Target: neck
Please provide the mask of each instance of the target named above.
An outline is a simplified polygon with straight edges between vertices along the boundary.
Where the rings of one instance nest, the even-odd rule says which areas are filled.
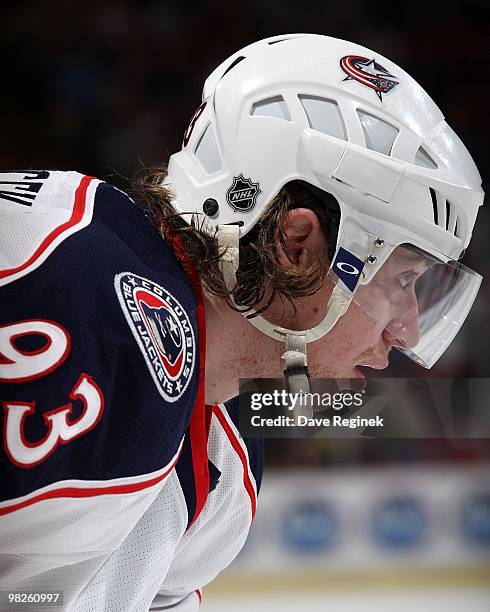
[[[285,350],[285,343],[269,337],[254,327],[242,314],[231,309],[224,299],[210,296],[203,289],[206,321],[206,404],[219,404],[239,394],[239,378],[283,378],[284,362],[281,357]],[[311,377],[345,378],[345,332],[337,324],[325,339],[308,344],[308,365]],[[287,312],[285,317],[283,303],[279,299],[268,311],[268,317],[287,329],[308,329],[318,324],[324,316],[323,309],[317,308],[318,294],[298,301],[298,314],[293,316]],[[321,300],[322,305],[328,303],[329,295],[326,290]]]
[[[280,356],[284,349],[282,343],[269,339],[251,325],[241,313],[232,310],[223,299],[215,298],[204,293],[204,298],[206,321],[206,371],[205,375],[206,391],[206,404],[219,404],[239,394],[239,378],[253,378],[277,376],[282,378],[282,364]],[[277,363],[277,371],[271,372],[272,363]]]

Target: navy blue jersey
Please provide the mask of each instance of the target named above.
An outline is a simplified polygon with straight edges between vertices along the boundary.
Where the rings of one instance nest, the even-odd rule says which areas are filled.
[[[117,188],[74,172],[25,171],[0,175],[0,391],[3,425],[0,501],[0,589],[64,590],[64,610],[99,610],[197,609],[201,588],[231,561],[242,545],[253,517],[262,466],[262,446],[256,441],[242,440],[237,430],[237,403],[211,407],[204,406],[205,324],[201,294],[155,226],[152,215]],[[227,553],[215,544],[227,540]],[[135,571],[134,558],[142,556]]]

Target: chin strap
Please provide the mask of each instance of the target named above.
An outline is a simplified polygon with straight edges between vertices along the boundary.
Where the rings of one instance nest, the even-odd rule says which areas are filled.
[[[285,338],[286,350],[281,357],[285,362],[284,377],[288,393],[304,395],[310,392],[310,381],[309,372],[307,364],[307,341],[305,332],[299,332],[295,333],[288,333]],[[298,425],[298,417],[301,416],[311,417],[313,412],[311,398],[308,399],[310,400],[296,403],[293,415],[296,425]]]
[[[247,318],[252,325],[270,337],[285,342],[286,349],[282,356],[286,366],[284,373],[286,385],[288,392],[305,394],[311,391],[307,359],[307,344],[319,339],[331,330],[341,316],[347,311],[353,295],[346,291],[338,284],[334,289],[328,303],[326,315],[320,323],[314,327],[307,330],[297,331],[283,328],[273,324],[260,315],[253,318]],[[294,414],[296,420],[299,415],[311,416],[313,412],[311,397],[306,403],[300,406],[297,402]]]
[[[286,366],[284,372],[287,391],[291,393],[310,394],[310,383],[307,362],[307,344],[321,338],[329,332],[348,308],[352,299],[352,294],[339,283],[335,287],[329,300],[325,316],[321,322],[312,328],[300,331],[292,330],[275,325],[260,315],[250,318],[250,314],[245,315],[248,321],[263,333],[272,338],[285,343],[286,349],[282,356]],[[220,261],[220,268],[222,272],[228,289],[232,290],[236,285],[236,272],[239,262],[239,225],[220,225],[217,230],[217,238],[219,246],[226,249]],[[311,416],[313,411],[310,400],[304,404],[297,402],[294,412],[294,419],[301,415]]]
[[[220,250],[224,251],[220,259],[219,265],[225,281],[228,290],[232,291],[236,285],[236,273],[239,263],[239,225],[234,224],[228,225],[218,225],[216,232],[216,236]]]

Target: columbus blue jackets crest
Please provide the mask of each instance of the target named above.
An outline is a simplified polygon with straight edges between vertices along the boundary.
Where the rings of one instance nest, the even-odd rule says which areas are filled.
[[[194,370],[196,347],[194,333],[188,315],[178,301],[166,289],[147,279],[129,272],[124,272],[115,276],[115,287],[123,312],[142,353],[159,392],[166,401],[176,402],[184,393]]]

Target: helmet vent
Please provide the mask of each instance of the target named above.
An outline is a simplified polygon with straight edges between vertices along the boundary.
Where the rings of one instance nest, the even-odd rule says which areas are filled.
[[[291,118],[288,107],[282,96],[276,96],[271,98],[265,99],[259,102],[254,103],[250,114],[254,116],[264,116],[273,117],[288,121],[291,121]]]
[[[437,169],[438,167],[434,161],[421,146],[417,151],[415,156],[415,160],[414,160],[417,165],[432,169]]]
[[[432,202],[433,210],[434,223],[437,225],[439,224],[438,221],[438,215],[437,198],[434,189],[430,188],[429,189],[430,193]]]
[[[208,124],[200,137],[195,149],[195,155],[206,172],[209,174],[216,172],[221,169],[221,160],[215,135],[214,129],[212,124]]]
[[[385,121],[363,111],[357,111],[363,130],[367,148],[386,155],[390,155],[395,139],[399,133],[398,129]]]
[[[446,199],[446,230],[450,232],[455,235],[457,235],[457,216],[456,208]]]
[[[458,218],[456,207],[450,203],[450,201],[444,198],[441,194],[437,194],[433,188],[429,188],[432,202],[433,210],[434,223],[457,237],[458,233],[458,226],[457,222]]]
[[[332,100],[314,96],[298,95],[307,117],[310,128],[329,135],[343,140],[347,140],[345,125],[339,108],[336,102]]]
[[[238,56],[226,69],[221,77],[222,78],[239,63],[244,59],[245,59],[245,56]]]

